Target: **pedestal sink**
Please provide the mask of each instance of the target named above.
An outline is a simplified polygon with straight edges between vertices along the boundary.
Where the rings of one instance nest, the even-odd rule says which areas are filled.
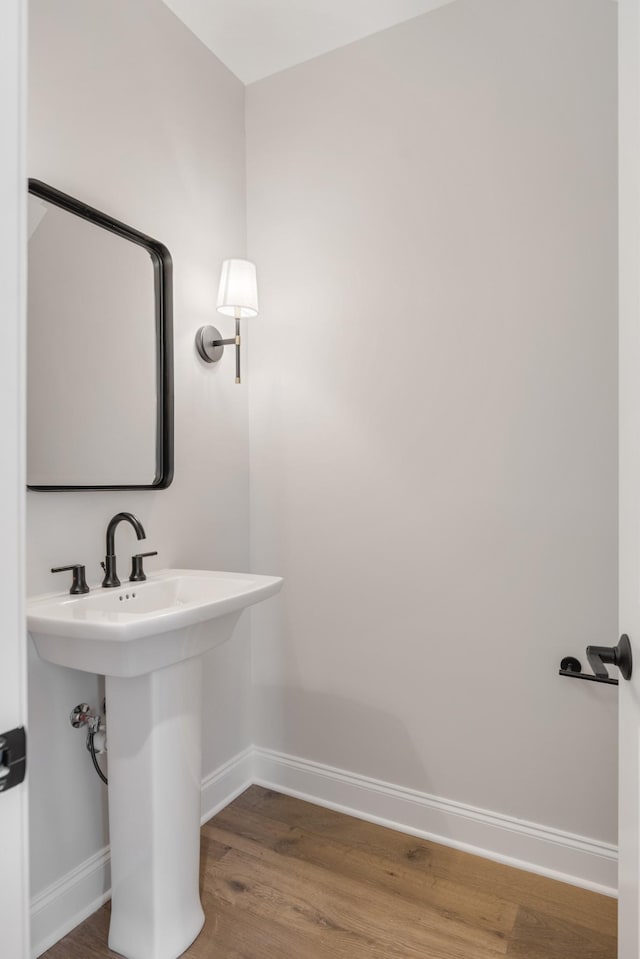
[[[61,666],[105,675],[109,750],[109,821],[111,850],[112,910],[108,947],[130,959],[176,959],[198,935],[204,920],[198,890],[201,773],[202,653],[228,640],[243,609],[280,591],[283,580],[279,577],[209,571],[172,569],[150,574],[145,583],[129,583],[115,589],[96,589],[85,596],[46,595],[27,602],[27,624],[40,657]]]

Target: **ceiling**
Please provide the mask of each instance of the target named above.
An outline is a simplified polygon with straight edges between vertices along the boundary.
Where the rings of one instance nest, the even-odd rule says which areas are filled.
[[[454,1],[452,0],[163,0],[166,4],[241,81],[248,84]]]

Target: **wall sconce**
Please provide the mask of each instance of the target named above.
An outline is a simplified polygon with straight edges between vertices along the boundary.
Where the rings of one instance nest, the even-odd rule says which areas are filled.
[[[258,301],[255,263],[242,259],[230,259],[223,261],[217,300],[217,312],[235,318],[235,338],[222,339],[218,329],[213,326],[203,326],[197,331],[195,341],[198,352],[202,359],[210,363],[217,362],[222,357],[225,345],[235,345],[236,361],[236,383],[240,384],[240,318],[258,316]]]

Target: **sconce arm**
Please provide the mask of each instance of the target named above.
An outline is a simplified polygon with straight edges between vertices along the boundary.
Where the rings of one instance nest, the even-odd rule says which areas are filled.
[[[226,345],[235,345],[236,363],[236,383],[241,383],[240,374],[240,321],[236,316],[235,325],[235,336],[231,338],[222,338],[218,329],[212,326],[204,326],[199,329],[196,335],[196,349],[202,359],[209,363],[217,362],[221,358]]]

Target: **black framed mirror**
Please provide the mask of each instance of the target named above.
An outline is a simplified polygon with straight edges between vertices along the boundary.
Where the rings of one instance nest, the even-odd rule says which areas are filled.
[[[167,246],[98,210],[38,180],[30,179],[28,200],[27,447],[27,485],[32,490],[105,490],[164,489],[173,479],[173,354],[172,331],[172,261]]]

